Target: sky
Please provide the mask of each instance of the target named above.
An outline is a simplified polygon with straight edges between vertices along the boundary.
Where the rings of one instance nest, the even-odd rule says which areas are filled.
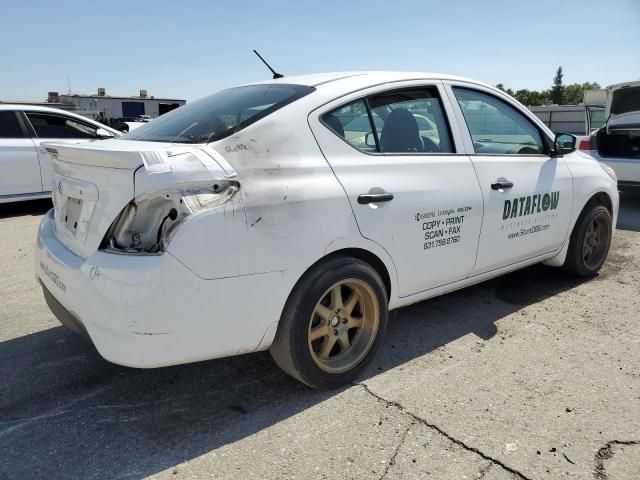
[[[334,71],[369,70],[397,70],[437,72],[460,75],[516,89],[548,89],[558,66],[563,66],[565,83],[599,82],[602,86],[640,79],[640,0],[541,0],[529,1],[475,0],[372,0],[272,1],[110,0],[97,2],[84,0],[36,1],[0,0],[0,100],[44,100],[48,91],[92,93],[102,86],[112,95],[134,95],[144,88],[157,97],[196,99],[227,87],[270,78],[270,74],[251,51],[255,48],[279,71],[286,75]]]

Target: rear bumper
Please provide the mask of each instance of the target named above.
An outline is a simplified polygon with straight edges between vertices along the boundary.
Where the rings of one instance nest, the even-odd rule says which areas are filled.
[[[84,337],[91,341],[90,336],[81,321],[77,318],[59,302],[56,298],[41,281],[40,282],[46,302],[49,308],[62,325]]]
[[[259,274],[208,280],[200,278],[169,253],[151,256],[129,256],[98,251],[85,260],[71,252],[54,236],[52,211],[43,217],[39,230],[35,261],[36,275],[42,284],[46,300],[55,316],[65,325],[88,336],[102,356],[111,362],[132,367],[148,368],[172,365],[250,352],[269,346],[286,299],[300,273],[294,271]]]

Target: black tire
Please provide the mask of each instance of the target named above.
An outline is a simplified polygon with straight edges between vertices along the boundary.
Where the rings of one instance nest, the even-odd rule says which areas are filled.
[[[321,390],[332,389],[351,382],[361,372],[374,356],[382,341],[388,320],[388,298],[386,289],[377,271],[368,264],[358,259],[346,256],[333,256],[313,267],[299,280],[289,297],[282,314],[274,341],[270,349],[271,355],[280,368],[289,375],[315,389]],[[366,343],[360,343],[363,357],[354,359],[357,363],[347,366],[348,370],[332,372],[327,371],[318,364],[318,352],[312,352],[313,347],[310,334],[314,321],[321,323],[315,312],[320,301],[327,298],[327,294],[337,283],[355,281],[367,286],[367,293],[374,293],[368,297],[374,298],[378,308],[370,308],[368,312],[378,312],[377,330],[361,334],[363,339],[367,337]],[[332,329],[328,320],[326,326],[322,322],[322,328]],[[339,355],[343,355],[341,343],[339,347]],[[322,338],[322,342],[329,341],[328,336]],[[353,345],[360,341],[358,336]],[[360,335],[360,330],[356,330],[356,335]],[[361,309],[359,302],[356,309]],[[347,319],[341,318],[345,324]],[[373,303],[368,304],[375,307]]]
[[[608,253],[612,236],[612,218],[606,207],[596,204],[589,204],[584,208],[573,229],[564,266],[565,271],[580,277],[592,277],[596,275],[606,260]],[[592,238],[594,226],[598,236],[597,245],[593,246],[587,237]]]

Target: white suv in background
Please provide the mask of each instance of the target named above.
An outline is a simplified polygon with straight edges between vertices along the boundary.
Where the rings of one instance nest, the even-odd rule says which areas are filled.
[[[586,138],[580,140],[579,149],[587,151],[593,157],[611,167],[616,172],[619,190],[640,190],[640,81],[612,85],[606,88],[605,125]]]
[[[120,137],[120,133],[104,125],[76,114],[53,108],[11,104],[0,104],[0,203],[50,197],[52,181],[49,155],[41,144],[47,141],[74,143],[96,139]]]

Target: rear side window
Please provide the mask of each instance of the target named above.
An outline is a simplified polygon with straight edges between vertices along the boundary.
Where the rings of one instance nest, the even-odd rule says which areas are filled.
[[[15,111],[0,111],[0,138],[23,138],[23,131],[19,123]]]
[[[473,141],[475,153],[480,154],[529,154],[540,155],[546,151],[539,131],[533,123],[515,108],[493,96],[474,90],[463,88],[454,87],[453,90],[461,109]]]
[[[323,123],[354,147],[365,152],[377,152],[376,142],[369,117],[367,107],[364,100],[360,99],[343,106],[323,116]]]
[[[97,127],[92,126],[72,118],[60,115],[45,113],[25,112],[38,137],[41,138],[71,138],[80,139],[97,137],[96,133]]]
[[[322,119],[324,124],[356,148],[365,152],[396,153],[453,153],[453,148],[449,128],[436,88],[421,88],[387,92],[355,101],[323,115]]]
[[[385,93],[370,98],[370,106],[373,116],[380,119],[380,125],[376,125],[379,142],[380,151],[384,153],[400,153],[413,152],[436,153],[453,153],[450,133],[437,92],[435,88],[406,90]]]
[[[120,139],[180,143],[207,143],[221,139],[239,131],[251,124],[302,97],[314,91],[314,87],[286,84],[267,84],[240,87],[224,90],[176,109],[132,131]]]

